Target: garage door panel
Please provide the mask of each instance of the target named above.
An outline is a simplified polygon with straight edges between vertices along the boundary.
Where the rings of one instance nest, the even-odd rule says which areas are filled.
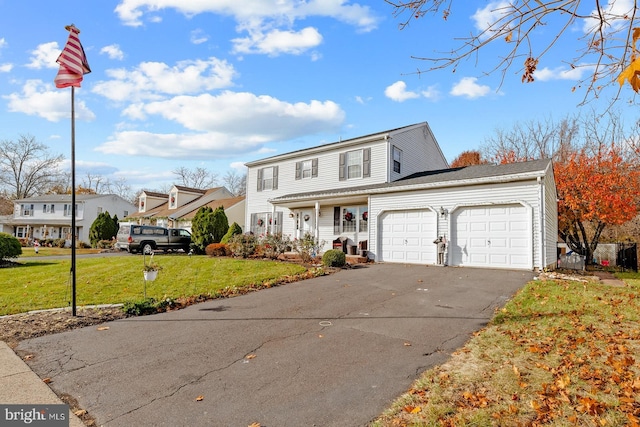
[[[451,219],[452,236],[448,251],[450,265],[485,267],[518,268],[532,268],[531,231],[530,226],[529,210],[523,206],[515,205],[483,206],[462,208],[452,214]]]
[[[380,216],[382,235],[380,239],[381,245],[381,261],[415,263],[435,263],[436,257],[436,246],[432,242],[436,235],[436,213],[430,210],[389,211]]]

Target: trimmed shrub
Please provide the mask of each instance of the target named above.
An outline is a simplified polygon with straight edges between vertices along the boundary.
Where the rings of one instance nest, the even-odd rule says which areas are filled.
[[[0,232],[0,262],[10,258],[14,258],[22,254],[22,248],[19,240],[15,237],[9,234]]]
[[[228,246],[234,256],[239,257],[246,258],[254,254],[257,244],[257,239],[254,235],[242,234],[234,235],[229,241]]]
[[[340,250],[332,249],[325,252],[322,258],[322,265],[329,267],[343,267],[346,262],[346,255]]]
[[[222,238],[220,242],[225,244],[228,243],[231,238],[235,235],[242,234],[242,229],[235,221],[229,228],[225,235]]]
[[[213,243],[208,245],[205,249],[205,254],[211,257],[220,256],[228,256],[231,254],[231,250],[229,249],[228,245],[221,243]]]

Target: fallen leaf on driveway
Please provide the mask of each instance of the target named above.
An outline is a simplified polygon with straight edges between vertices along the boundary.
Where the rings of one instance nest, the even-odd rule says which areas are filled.
[[[34,355],[33,357],[33,354],[28,354],[30,355],[26,355],[24,358],[24,360],[29,360],[33,359]]]
[[[83,415],[87,414],[87,411],[83,409],[78,410],[74,411],[74,414],[79,417],[83,416]]]
[[[48,384],[52,382],[52,379],[48,377],[46,379],[45,377],[42,381],[46,384]]]
[[[323,338],[323,335],[321,334],[318,335],[319,338]]]
[[[257,356],[254,354],[250,354],[245,357],[247,359],[253,359]]]
[[[251,424],[247,427],[261,427],[261,424],[257,422],[255,422]]]
[[[410,346],[413,345],[409,342],[404,342],[404,346]]]
[[[205,398],[204,397],[203,395],[199,395],[196,399],[196,401],[201,401]]]
[[[97,330],[100,331],[107,330],[110,328],[107,326],[101,326],[103,327],[98,327]]]

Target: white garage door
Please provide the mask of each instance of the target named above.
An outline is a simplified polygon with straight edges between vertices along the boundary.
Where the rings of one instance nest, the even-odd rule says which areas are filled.
[[[430,210],[407,210],[405,211],[393,211],[385,213],[380,216],[381,238],[381,252],[382,261],[423,264],[436,264],[436,245],[432,243],[436,236],[436,214]]]
[[[520,204],[508,205],[473,207],[463,208],[452,214],[452,238],[448,249],[450,265],[499,268],[532,269],[531,238],[532,234],[528,210]]]

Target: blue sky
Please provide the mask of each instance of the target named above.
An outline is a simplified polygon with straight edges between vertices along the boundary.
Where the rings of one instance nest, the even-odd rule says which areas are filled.
[[[461,37],[481,26],[481,18],[498,3],[458,1],[448,22],[437,16],[422,18],[401,31],[391,6],[383,1],[311,0],[302,1],[284,0],[136,0],[100,1],[0,0],[0,140],[15,140],[22,134],[31,135],[57,153],[70,157],[70,89],[56,89],[52,83],[58,68],[55,61],[67,39],[66,24],[76,24],[92,71],[76,91],[76,171],[79,183],[87,172],[113,180],[125,178],[133,189],[159,189],[177,181],[171,171],[181,166],[189,168],[202,167],[217,172],[220,177],[232,167],[244,172],[243,163],[264,157],[425,121],[429,123],[447,159],[451,160],[464,150],[476,149],[499,128],[509,128],[517,122],[560,118],[578,111],[586,93],[572,90],[581,70],[570,71],[564,61],[575,56],[582,30],[577,23],[564,40],[540,62],[537,82],[523,85],[519,65],[503,76],[499,73],[487,74],[504,46],[488,47],[477,60],[464,61],[454,72],[448,69],[417,75],[414,70],[428,66],[411,56],[426,56],[455,47],[452,37]],[[621,114],[636,120],[635,107],[623,103]],[[590,103],[586,108],[602,110],[609,104],[603,100]],[[539,38],[550,37],[542,27]],[[615,94],[616,85],[602,95]]]

